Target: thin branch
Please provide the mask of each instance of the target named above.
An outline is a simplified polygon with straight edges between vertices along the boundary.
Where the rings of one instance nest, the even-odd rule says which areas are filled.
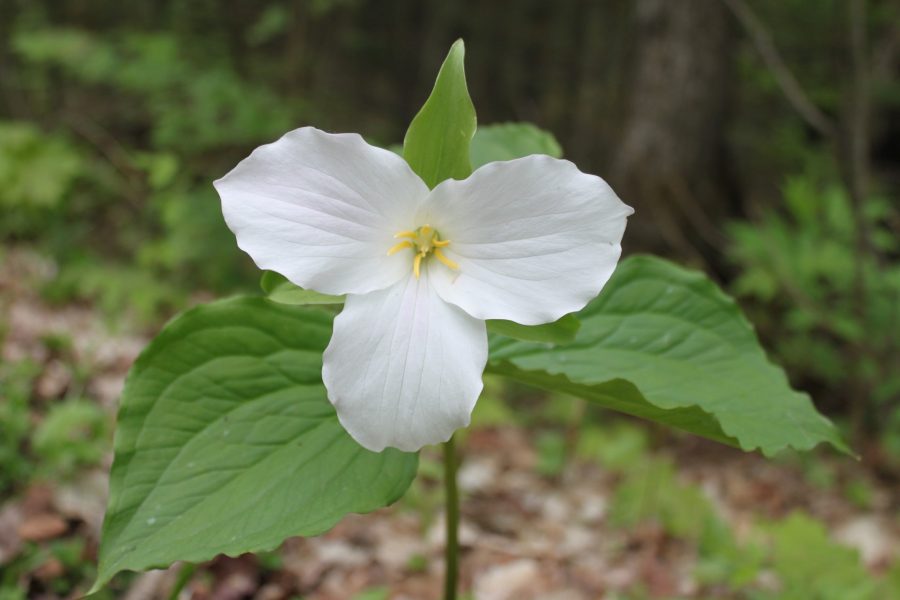
[[[848,0],[848,17],[852,72],[848,121],[848,135],[851,196],[859,207],[865,201],[868,191],[868,156],[870,140],[869,125],[870,96],[867,57],[866,10],[865,0]]]
[[[871,248],[871,237],[865,209],[869,185],[869,163],[870,133],[869,129],[870,103],[868,48],[866,25],[866,0],[849,0],[847,5],[848,11],[848,29],[852,68],[846,120],[846,169],[851,206],[856,236],[854,275],[854,300],[856,316],[864,331],[869,327],[869,315],[868,283],[866,279],[867,259],[873,255]],[[858,439],[865,433],[866,408],[871,392],[871,387],[863,369],[863,362],[869,357],[871,350],[866,341],[860,341],[856,349],[858,364],[856,368],[854,398],[851,407],[851,419],[854,432]]]
[[[130,157],[128,152],[118,140],[98,124],[82,115],[77,115],[68,111],[63,111],[61,115],[61,121],[75,133],[93,146],[107,161],[120,176],[125,188],[125,196],[131,206],[136,210],[140,211],[144,192],[141,184],[143,176],[141,171],[134,164]]]
[[[836,127],[829,117],[822,112],[810,99],[781,56],[769,31],[743,0],[722,0],[744,29],[754,44],[762,59],[772,73],[785,96],[796,112],[814,129],[827,138],[836,138]]]

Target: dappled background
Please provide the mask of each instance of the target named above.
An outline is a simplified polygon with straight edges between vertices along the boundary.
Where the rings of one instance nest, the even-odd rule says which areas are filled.
[[[211,183],[257,146],[301,125],[358,133],[384,147],[401,142],[406,126],[430,90],[437,68],[454,38],[466,39],[468,85],[482,124],[527,120],[550,133],[580,169],[604,176],[636,211],[623,241],[626,253],[653,252],[706,272],[738,298],[772,356],[844,431],[862,457],[858,463],[826,451],[768,461],[526,388],[489,381],[466,443],[463,484],[463,586],[478,598],[891,598],[900,588],[900,489],[900,6],[888,0],[589,0],[466,2],[403,0],[216,1],[6,0],[0,3],[0,445],[0,598],[70,598],[86,591],[93,574],[117,397],[130,362],[165,320],[195,301],[258,289],[259,272],[233,243]],[[393,509],[349,519],[323,538],[291,541],[279,552],[257,558],[221,559],[192,573],[184,598],[433,598],[441,577],[439,461],[426,451],[414,489]],[[178,570],[116,579],[106,598],[165,598]]]

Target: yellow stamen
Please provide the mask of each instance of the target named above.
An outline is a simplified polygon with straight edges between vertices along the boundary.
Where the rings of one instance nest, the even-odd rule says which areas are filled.
[[[428,223],[414,230],[402,231],[395,234],[394,238],[406,238],[391,247],[387,252],[388,256],[392,255],[406,249],[414,250],[413,261],[413,272],[416,278],[420,277],[423,262],[432,254],[445,266],[452,270],[459,270],[458,264],[447,257],[440,249],[450,246],[450,240],[441,240],[438,231]]]
[[[433,251],[435,257],[443,264],[452,270],[459,270],[458,264],[446,257],[440,249],[436,248]]]
[[[392,248],[386,252],[389,257],[390,256],[399,252],[404,249],[413,247],[413,243],[408,240],[405,241],[390,247]]]

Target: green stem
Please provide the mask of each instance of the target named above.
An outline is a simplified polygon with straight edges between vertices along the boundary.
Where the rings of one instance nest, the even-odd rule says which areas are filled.
[[[457,486],[457,473],[458,459],[455,446],[455,441],[452,436],[443,446],[444,456],[444,477],[446,510],[445,583],[444,600],[457,600],[459,544],[458,539],[459,515],[459,496]]]
[[[185,562],[181,567],[174,584],[168,597],[171,600],[178,600],[180,593],[193,575],[196,569],[196,565],[194,564]]]

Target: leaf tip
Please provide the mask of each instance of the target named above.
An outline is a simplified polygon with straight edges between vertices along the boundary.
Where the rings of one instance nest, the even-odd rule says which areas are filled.
[[[94,595],[100,592],[105,586],[108,581],[108,577],[106,577],[101,573],[97,575],[97,576],[94,582],[91,587],[81,598],[86,599],[90,598]]]

